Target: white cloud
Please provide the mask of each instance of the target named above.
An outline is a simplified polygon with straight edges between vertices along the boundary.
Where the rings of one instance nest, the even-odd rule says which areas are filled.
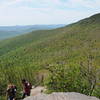
[[[27,2],[27,7],[29,3],[34,5],[33,6],[33,8],[35,4],[38,8],[40,5],[41,5],[45,7],[46,5],[46,7],[57,8],[58,7],[59,8],[60,7],[71,8],[75,7],[73,8],[81,7],[92,8],[96,9],[94,8],[100,8],[100,0],[62,0],[64,1],[60,0],[1,0],[0,6],[3,6],[1,7],[5,6],[4,7],[14,5],[22,3],[21,7],[22,6],[24,6],[24,3]]]
[[[95,9],[95,7],[98,8],[100,7],[100,0],[69,0],[69,4],[75,7],[80,7],[78,6],[82,7],[93,8]]]
[[[4,0],[1,4],[0,2],[0,25],[9,25],[30,24],[57,24],[64,23],[66,24],[71,23],[84,18],[89,16],[100,11],[100,0],[67,0],[63,0],[65,2],[62,2],[62,0]],[[28,5],[24,5],[25,2]],[[20,4],[19,6],[17,5]]]

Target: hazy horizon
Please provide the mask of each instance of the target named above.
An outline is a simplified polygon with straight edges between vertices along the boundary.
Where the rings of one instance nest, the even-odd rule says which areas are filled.
[[[23,26],[38,26],[45,25],[43,26],[52,25],[56,25],[54,26],[59,25],[68,25],[66,24],[33,24],[29,25],[28,24],[24,25],[3,25],[5,26],[0,25],[0,27],[15,27],[20,26],[18,27]]]

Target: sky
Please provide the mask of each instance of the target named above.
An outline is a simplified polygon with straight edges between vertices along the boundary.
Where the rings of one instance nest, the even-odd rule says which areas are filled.
[[[94,14],[100,13],[100,0],[0,0],[0,26],[5,26],[22,25],[26,25],[43,24],[69,24],[77,21],[90,16]]]

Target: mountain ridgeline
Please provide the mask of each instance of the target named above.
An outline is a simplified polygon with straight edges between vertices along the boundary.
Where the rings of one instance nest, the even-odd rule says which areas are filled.
[[[7,84],[7,83],[11,82],[15,83],[19,88],[20,86],[20,79],[25,78],[32,82],[34,85],[39,84],[46,85],[48,88],[49,92],[68,92],[66,91],[79,92],[87,95],[91,95],[96,96],[100,98],[100,14],[97,14],[90,17],[64,27],[51,30],[45,30],[33,31],[27,34],[15,37],[15,38],[8,39],[0,42],[0,82],[1,86],[0,89],[1,95],[4,90],[4,88]],[[43,79],[41,79],[41,76],[43,76]]]
[[[38,30],[48,30],[57,28],[65,26],[66,25],[60,24],[58,25],[33,25],[19,26],[0,26],[0,40],[1,40],[14,37],[17,36],[27,33]]]

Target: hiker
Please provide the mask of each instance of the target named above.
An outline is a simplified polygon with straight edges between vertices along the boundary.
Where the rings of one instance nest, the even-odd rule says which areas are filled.
[[[16,86],[10,83],[7,88],[7,100],[15,100],[15,99],[17,88]]]
[[[23,94],[22,98],[23,100],[26,96],[30,96],[31,91],[32,87],[31,83],[30,83],[24,79],[22,80],[23,90]]]

